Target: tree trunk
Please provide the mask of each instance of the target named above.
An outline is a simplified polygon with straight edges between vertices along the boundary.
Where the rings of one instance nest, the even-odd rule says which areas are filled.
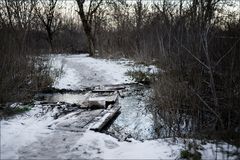
[[[53,51],[53,36],[52,32],[50,28],[45,29],[47,30],[48,39],[48,43],[49,41],[51,51]]]
[[[92,56],[94,55],[95,51],[95,46],[94,39],[91,35],[87,35],[88,43],[89,55]]]
[[[92,35],[91,28],[88,24],[88,23],[83,20],[82,21],[84,30],[86,34],[88,42],[88,48],[90,57],[91,56],[93,56],[95,52],[95,46],[94,39]]]
[[[90,56],[93,56],[94,54],[95,49],[94,46],[95,48],[94,43],[94,39],[92,35],[92,29],[91,24],[89,24],[87,17],[84,12],[84,5],[83,7],[84,0],[83,2],[77,1],[78,3],[79,8],[79,12],[78,13],[82,21],[83,28],[88,40],[88,44],[89,42],[88,47]]]

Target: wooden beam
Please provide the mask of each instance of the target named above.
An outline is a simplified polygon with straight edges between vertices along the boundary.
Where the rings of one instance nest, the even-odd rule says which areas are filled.
[[[116,116],[119,111],[121,107],[120,106],[116,106],[114,107],[107,112],[101,119],[90,128],[90,130],[99,131],[101,131],[112,119]]]

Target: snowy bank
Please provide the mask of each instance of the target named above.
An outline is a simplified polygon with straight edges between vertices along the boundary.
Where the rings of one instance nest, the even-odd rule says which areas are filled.
[[[187,139],[185,140],[178,138],[174,140],[170,138],[165,139],[149,140],[143,142],[134,140],[135,139],[128,139],[132,142],[120,142],[116,139],[108,135],[103,134],[92,131],[87,131],[72,148],[72,153],[76,155],[81,154],[82,158],[91,159],[97,158],[108,159],[176,159],[180,158],[180,152],[185,149],[186,142],[191,142],[191,139]],[[202,155],[202,159],[216,159],[216,157],[219,159],[237,159],[237,157],[228,157],[226,151],[236,151],[237,149],[236,147],[229,145],[225,143],[220,143],[216,148],[216,144],[212,143],[206,143],[202,145],[202,149],[198,150]],[[199,143],[201,141],[196,141]]]

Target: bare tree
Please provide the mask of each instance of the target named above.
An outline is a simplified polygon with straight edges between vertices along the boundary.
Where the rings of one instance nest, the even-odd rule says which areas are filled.
[[[21,52],[24,47],[25,44],[24,44],[28,35],[28,33],[31,29],[32,25],[32,23],[31,23],[35,17],[34,10],[37,4],[37,0],[4,0],[4,2],[2,2],[4,6],[2,7],[4,8],[2,14],[4,15],[1,17],[5,18],[2,20],[6,22],[4,22],[12,31],[16,32],[15,33],[14,37],[18,44],[19,49],[19,53]]]
[[[182,16],[183,8],[183,0],[179,0],[179,15]]]
[[[3,10],[4,10],[3,1],[1,0],[0,3],[0,26],[6,25],[5,24],[4,16],[3,13],[4,15]]]
[[[34,45],[32,45],[36,39],[33,39],[33,33],[36,32],[33,28],[36,16],[35,8],[37,4],[37,0],[0,0],[0,38],[1,36],[0,45],[0,98],[0,103],[8,101],[13,101],[27,98],[35,89],[36,86],[44,81],[39,78],[46,71],[40,70],[41,66],[36,69],[36,63],[40,63],[37,66],[40,66],[41,61],[36,61],[37,58],[33,56],[36,52],[35,53],[36,49]]]
[[[140,30],[142,26],[143,20],[143,7],[142,0],[138,0],[136,3],[136,4],[134,8],[135,8],[136,20],[136,33],[137,31],[136,35],[137,34],[136,38],[137,52],[140,53]]]
[[[61,19],[59,18],[60,14],[59,15],[56,11],[58,0],[40,0],[40,5],[36,10],[37,14],[43,25],[47,33],[48,39],[48,41],[50,45],[51,49],[53,49],[53,41],[54,35],[59,29],[61,23]],[[40,9],[43,8],[42,10]]]
[[[5,15],[9,24],[10,22],[12,27],[15,26],[19,28],[20,29],[26,29],[29,25],[31,21],[34,17],[34,9],[37,3],[36,0],[4,0]]]
[[[103,3],[103,0],[91,0],[88,2],[90,3],[86,5],[88,9],[85,11],[84,7],[86,3],[85,2],[87,1],[83,0],[76,0],[79,9],[78,13],[82,21],[82,24],[86,35],[88,40],[89,50],[90,55],[93,55],[95,51],[95,39],[93,31],[93,21],[94,15],[97,11],[102,3]]]

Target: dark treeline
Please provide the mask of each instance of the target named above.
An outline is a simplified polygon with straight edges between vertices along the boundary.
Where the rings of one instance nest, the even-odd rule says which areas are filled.
[[[54,0],[0,0],[0,52],[1,56],[0,71],[1,82],[0,91],[7,99],[12,93],[19,93],[23,81],[28,79],[28,75],[36,76],[28,62],[27,55],[32,54],[60,52],[75,52],[88,49],[90,55],[96,55],[122,57],[130,57],[145,63],[153,63],[165,71],[154,78],[152,84],[154,89],[152,100],[154,106],[152,110],[156,119],[156,131],[163,127],[167,127],[166,136],[182,135],[187,129],[187,133],[215,133],[222,136],[226,135],[235,142],[239,143],[240,119],[240,62],[240,7],[238,1],[216,0],[160,0],[156,1],[136,0],[131,1],[121,0],[74,0],[76,15],[70,16],[60,10],[67,2]],[[162,126],[159,122],[163,119],[167,125]],[[37,88],[44,81],[36,81]],[[2,95],[0,101],[6,101]]]

